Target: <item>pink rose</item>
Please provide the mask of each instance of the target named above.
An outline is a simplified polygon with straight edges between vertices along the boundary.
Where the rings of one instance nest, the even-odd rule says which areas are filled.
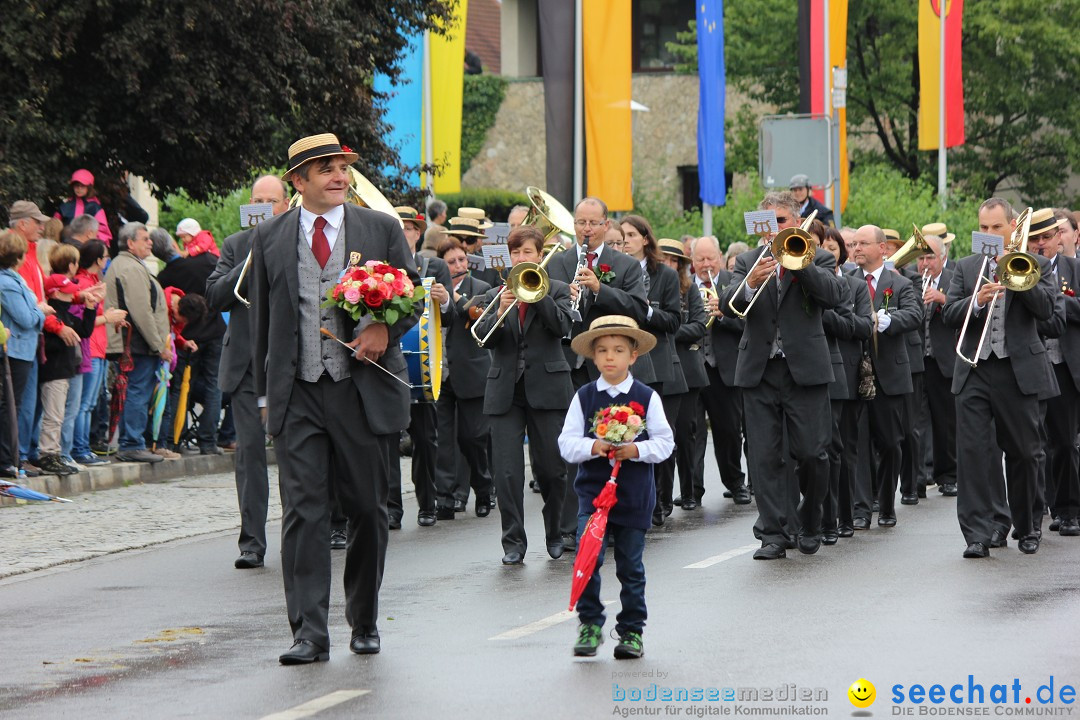
[[[632,428],[636,428],[640,427],[641,423],[641,418],[636,415],[631,415],[627,420],[627,425]]]
[[[344,297],[346,301],[352,304],[356,304],[360,302],[361,296],[360,290],[356,287],[350,287],[344,292]]]
[[[384,283],[378,283],[377,287],[379,291],[383,297],[387,298],[391,297],[392,293],[391,288],[388,284]]]
[[[396,279],[392,284],[392,288],[395,294],[400,295],[404,292],[404,284],[401,279]]]

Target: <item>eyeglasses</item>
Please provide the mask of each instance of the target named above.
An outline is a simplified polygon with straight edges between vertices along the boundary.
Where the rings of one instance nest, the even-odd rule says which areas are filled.
[[[575,226],[579,228],[589,227],[592,228],[598,228],[604,226],[607,222],[607,220],[579,220],[575,220]]]
[[[791,219],[785,216],[777,216],[776,219],[778,224],[781,224],[786,223]]]

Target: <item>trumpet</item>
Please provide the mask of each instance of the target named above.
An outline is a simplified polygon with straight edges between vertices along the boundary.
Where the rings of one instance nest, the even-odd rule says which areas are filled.
[[[514,266],[507,277],[505,284],[488,305],[473,321],[470,333],[480,348],[484,347],[496,330],[519,303],[531,304],[540,301],[550,292],[550,278],[546,270],[546,265],[556,254],[564,249],[561,244],[552,244],[540,263],[522,262]],[[504,292],[510,292],[516,298],[497,318],[490,330],[482,338],[477,335],[477,328],[485,316],[497,309]]]
[[[768,250],[777,260],[784,269],[791,270],[802,270],[813,262],[816,249],[814,241],[808,230],[817,213],[816,209],[803,222],[799,228],[786,228],[778,233],[770,243]],[[729,301],[729,308],[738,318],[745,318],[776,273],[770,274],[755,291],[745,311],[740,311],[735,305],[735,300],[743,291],[750,276],[767,253],[763,251],[750,268]]]
[[[1041,270],[1035,257],[1026,251],[1031,222],[1032,208],[1028,207],[1017,219],[1017,226],[1005,244],[1006,253],[998,259],[997,268],[1000,283],[1008,290],[1019,292],[1027,291],[1036,286],[1041,278]],[[970,322],[974,314],[978,293],[983,282],[993,282],[984,276],[989,266],[990,256],[985,255],[981,264],[972,295],[956,347],[957,356],[972,367],[976,367],[989,332],[999,293],[995,294],[989,303],[983,329],[973,356],[969,358],[962,351]]]

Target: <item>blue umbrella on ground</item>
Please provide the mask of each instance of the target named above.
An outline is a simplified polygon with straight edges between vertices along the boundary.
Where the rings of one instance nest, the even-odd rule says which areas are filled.
[[[16,499],[35,501],[72,502],[71,500],[66,499],[33,490],[24,486],[5,480],[0,480],[0,495]]]

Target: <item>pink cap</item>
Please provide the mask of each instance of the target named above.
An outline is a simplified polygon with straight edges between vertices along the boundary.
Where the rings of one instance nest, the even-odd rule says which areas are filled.
[[[78,169],[72,174],[70,183],[78,183],[89,186],[94,185],[94,177],[92,173],[85,169]]]

